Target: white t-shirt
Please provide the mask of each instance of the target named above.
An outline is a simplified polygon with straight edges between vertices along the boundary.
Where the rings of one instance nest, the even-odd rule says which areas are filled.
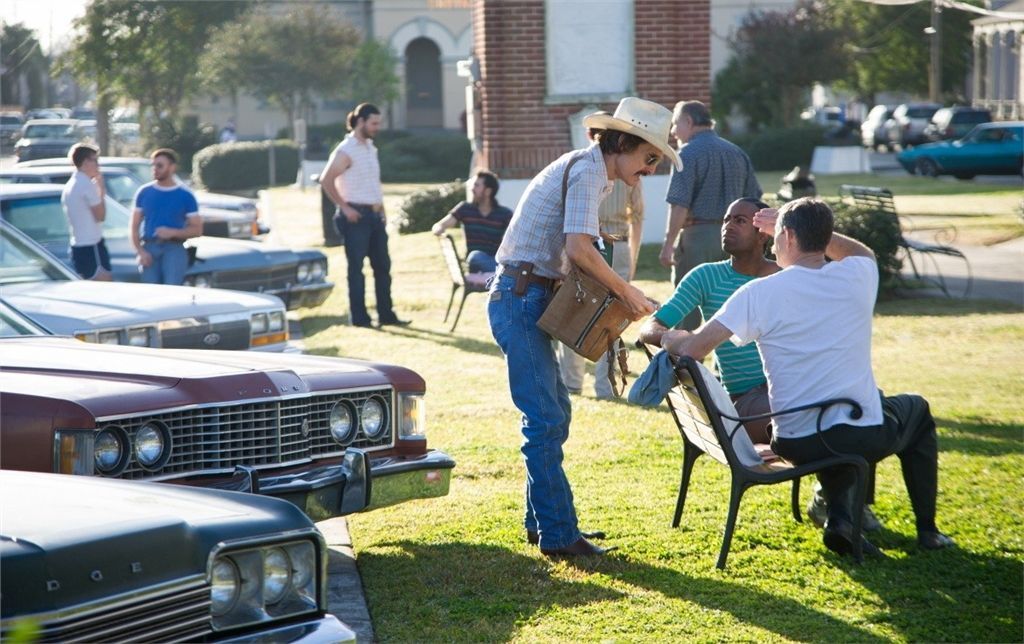
[[[855,421],[850,417],[850,406],[840,405],[829,407],[822,420],[823,430],[840,423],[860,426],[880,425],[883,419],[879,397],[871,366],[871,338],[873,309],[878,285],[878,273],[874,258],[849,257],[827,264],[818,270],[793,265],[777,273],[742,285],[712,318],[734,333],[731,339],[737,346],[756,341],[766,372],[771,410],[780,410],[837,397],[851,398],[863,406],[863,416]],[[815,434],[818,409],[774,417],[775,435],[786,438],[797,438]]]
[[[80,171],[76,171],[65,185],[62,192],[61,201],[66,215],[70,223],[71,231],[70,244],[75,247],[96,245],[102,238],[102,225],[96,221],[91,208],[100,204],[101,198],[97,187],[88,176]]]

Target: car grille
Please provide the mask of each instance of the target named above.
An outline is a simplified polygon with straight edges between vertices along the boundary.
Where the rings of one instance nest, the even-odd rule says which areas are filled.
[[[136,431],[147,421],[156,420],[164,424],[172,437],[172,452],[165,465],[157,471],[144,470],[134,457],[118,478],[137,479],[198,474],[215,471],[229,471],[237,465],[266,467],[343,454],[345,448],[332,439],[329,429],[330,411],[339,400],[347,401],[358,410],[371,396],[383,400],[386,411],[385,430],[381,436],[371,440],[359,428],[350,446],[372,451],[392,446],[395,423],[392,389],[387,388],[357,392],[323,394],[272,401],[264,401],[218,406],[209,406],[114,420],[102,424],[118,424],[133,440]]]
[[[221,288],[260,292],[264,291],[285,289],[290,285],[296,283],[296,267],[293,263],[283,266],[277,266],[265,269],[230,271],[219,271],[212,274],[214,286]]]
[[[204,220],[203,225],[203,235],[208,236],[225,237],[229,237],[229,227],[228,222],[223,220],[217,221],[210,221]]]
[[[33,641],[48,642],[189,642],[201,640],[211,633],[210,590],[205,581],[198,581],[171,591],[164,591],[99,608],[77,610],[71,615],[40,623],[39,639]],[[7,640],[10,634],[4,631],[2,639]]]
[[[250,345],[250,324],[248,319],[242,319],[169,329],[165,328],[161,330],[161,347],[166,348],[186,348],[240,350],[248,349]]]

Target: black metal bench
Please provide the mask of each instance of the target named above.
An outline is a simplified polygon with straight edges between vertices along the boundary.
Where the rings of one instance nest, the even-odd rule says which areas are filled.
[[[965,262],[967,270],[967,280],[962,296],[966,297],[970,291],[973,279],[970,263],[962,252],[951,246],[940,243],[929,244],[912,239],[901,233],[899,244],[908,260],[915,278],[920,281],[930,281],[938,286],[947,297],[951,296],[945,279],[933,255],[941,255],[958,258]],[[842,184],[839,190],[840,198],[850,198],[854,204],[885,216],[894,217],[900,223],[902,232],[908,219],[899,217],[894,203],[893,194],[889,189],[847,184]],[[936,277],[931,279],[925,272],[924,258],[930,258]],[[955,238],[955,228],[951,235],[945,228],[941,233],[951,238]],[[921,267],[915,259],[914,254],[921,254]]]
[[[852,510],[854,535],[861,535],[863,513],[871,472],[868,462],[859,455],[836,455],[819,461],[796,465],[776,457],[769,460],[761,459],[743,428],[744,421],[777,416],[809,409],[820,409],[822,413],[830,406],[844,404],[854,407],[853,417],[859,417],[862,409],[855,401],[848,399],[833,399],[751,417],[737,417],[728,395],[717,379],[702,365],[691,358],[671,358],[678,383],[665,397],[682,439],[684,450],[680,485],[672,526],[679,527],[694,463],[700,455],[706,454],[730,469],[731,475],[730,501],[722,545],[716,566],[722,570],[725,566],[742,496],[749,487],[792,481],[791,503],[793,518],[802,523],[799,494],[801,477],[838,465],[847,465],[856,469],[857,491]],[[854,538],[854,559],[862,561],[861,539]],[[650,360],[654,357],[648,345],[638,340],[637,346],[644,350]]]

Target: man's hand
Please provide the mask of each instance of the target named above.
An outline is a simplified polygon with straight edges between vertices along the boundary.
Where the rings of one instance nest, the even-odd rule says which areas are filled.
[[[680,348],[694,335],[689,331],[672,329],[664,332],[661,336],[661,345],[665,350],[674,355],[680,355]]]
[[[625,304],[630,308],[633,321],[638,320],[653,313],[657,308],[656,303],[649,298],[645,296],[641,290],[630,284],[627,289],[623,292],[622,297]]]
[[[350,223],[357,223],[360,218],[360,213],[356,209],[346,203],[345,205],[339,207],[341,212]]]
[[[166,241],[178,239],[178,235],[181,229],[165,226],[160,226],[155,229],[155,234],[158,239]]]
[[[151,254],[145,250],[139,249],[137,256],[137,262],[140,266],[145,268],[151,266],[153,262],[153,258]]]
[[[663,244],[659,257],[659,260],[662,266],[666,268],[672,268],[674,265],[674,257],[675,245],[672,241],[666,240]]]
[[[761,232],[770,235],[774,236],[777,217],[778,217],[778,210],[773,208],[765,208],[759,210],[754,216],[752,222],[755,227]]]

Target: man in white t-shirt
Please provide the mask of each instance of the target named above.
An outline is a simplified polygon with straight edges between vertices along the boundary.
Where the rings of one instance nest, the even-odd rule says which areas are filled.
[[[855,419],[847,405],[830,406],[821,418],[822,436],[816,434],[818,410],[811,410],[774,417],[773,451],[795,464],[818,460],[835,452],[860,454],[872,463],[897,453],[916,518],[918,545],[926,550],[953,546],[952,540],[937,529],[935,522],[937,485],[937,443],[935,425],[926,400],[917,395],[882,396],[876,386],[871,367],[871,324],[879,277],[873,252],[860,242],[833,232],[833,214],[826,203],[809,198],[788,202],[781,210],[763,209],[756,214],[754,224],[764,232],[774,232],[774,249],[781,272],[742,285],[707,323],[693,334],[681,330],[663,336],[663,346],[671,352],[700,359],[727,338],[740,345],[756,341],[765,366],[771,409],[777,411],[832,398],[849,398],[858,402],[863,413]],[[824,532],[824,545],[842,555],[853,551],[851,504],[856,474],[845,466],[828,469],[819,475],[830,509]],[[879,552],[864,540],[865,552]]]
[[[85,279],[108,281],[112,280],[110,258],[102,233],[102,224],[105,219],[105,185],[100,169],[98,147],[80,143],[73,146],[68,155],[76,169],[62,191],[61,202],[70,225],[70,249],[72,264],[77,272]]]

